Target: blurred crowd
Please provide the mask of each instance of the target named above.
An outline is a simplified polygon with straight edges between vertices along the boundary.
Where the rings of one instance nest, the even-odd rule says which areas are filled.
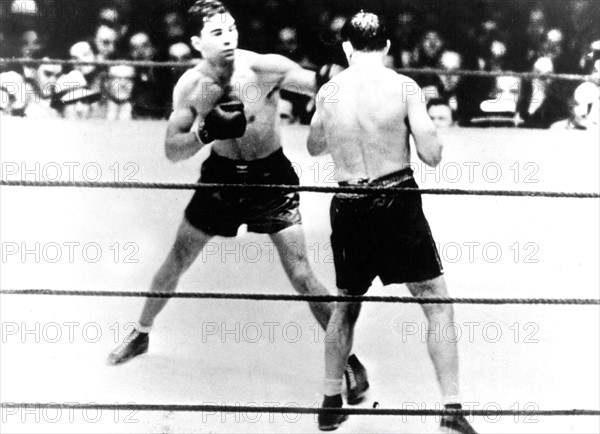
[[[277,53],[290,58],[304,67],[318,71],[331,62],[345,66],[339,35],[347,17],[362,6],[386,18],[391,45],[385,64],[392,68],[410,68],[418,70],[409,74],[422,88],[430,115],[438,126],[518,126],[532,128],[598,129],[599,83],[540,78],[527,80],[512,76],[480,77],[450,75],[453,70],[565,73],[600,76],[600,9],[596,0],[502,0],[440,1],[394,0],[365,3],[361,0],[223,0],[237,20],[240,35],[240,47],[263,53]],[[2,0],[2,27],[0,31],[0,56],[4,58],[55,58],[79,60],[130,60],[190,62],[200,55],[190,48],[184,13],[194,0],[100,0],[96,1]],[[9,63],[1,67],[2,113],[16,116],[112,119],[164,119],[170,114],[172,88],[185,69],[120,66],[66,66],[48,64],[37,66]],[[280,119],[284,123],[308,122],[310,102],[292,94],[283,93],[280,107]],[[426,73],[432,69],[444,70],[450,73]]]

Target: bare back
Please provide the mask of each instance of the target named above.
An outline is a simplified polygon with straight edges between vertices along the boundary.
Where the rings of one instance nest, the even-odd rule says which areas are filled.
[[[327,148],[337,166],[337,181],[346,181],[364,178],[374,179],[408,167],[410,159],[409,133],[414,134],[419,154],[422,158],[420,150],[430,145],[427,135],[433,131],[436,146],[438,144],[435,128],[427,115],[424,103],[420,102],[421,91],[414,81],[380,65],[362,65],[352,66],[338,75],[321,89],[317,111],[318,121]]]

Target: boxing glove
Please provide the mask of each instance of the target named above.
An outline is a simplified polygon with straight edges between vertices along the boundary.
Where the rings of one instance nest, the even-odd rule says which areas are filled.
[[[247,122],[244,112],[244,105],[238,98],[230,98],[219,103],[205,117],[203,126],[199,129],[199,138],[204,143],[209,143],[215,140],[220,140],[232,138],[238,138],[243,136],[246,130]]]

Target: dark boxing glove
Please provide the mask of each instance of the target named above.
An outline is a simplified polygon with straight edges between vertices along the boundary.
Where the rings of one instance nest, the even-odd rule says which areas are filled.
[[[244,112],[244,104],[239,100],[235,98],[231,98],[216,105],[206,116],[204,120],[204,124],[199,131],[199,137],[202,142],[206,144],[218,139],[219,140],[242,137],[246,131],[247,121]]]

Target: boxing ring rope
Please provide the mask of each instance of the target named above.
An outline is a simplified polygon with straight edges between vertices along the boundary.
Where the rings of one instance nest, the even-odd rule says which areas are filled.
[[[488,77],[508,76],[519,77],[526,79],[543,78],[570,81],[577,81],[581,82],[585,81],[594,82],[600,85],[600,76],[591,75],[547,73],[504,71],[453,70],[440,69],[396,68],[394,70],[400,73],[407,74],[432,75],[436,74],[441,75]],[[20,64],[30,66],[34,66],[46,64],[69,66],[119,66],[123,65],[144,68],[166,68],[187,69],[196,66],[196,62],[169,62],[118,60],[100,60],[88,61],[57,59],[2,58],[0,58],[0,65]]]
[[[600,416],[600,410],[582,409],[519,410],[505,409],[430,409],[330,408],[291,406],[278,407],[204,404],[200,405],[153,404],[67,403],[0,402],[0,409],[70,409],[191,412],[313,414],[332,414],[389,416]],[[182,293],[135,291],[100,291],[44,289],[0,289],[0,295],[6,296],[13,295],[174,298],[270,301],[349,302],[372,302],[418,304],[536,305],[563,305],[600,306],[600,299],[582,298],[476,298],[458,297],[342,296],[330,295],[326,296],[308,295],[192,292]],[[422,189],[391,187],[357,186],[324,186],[216,184],[136,182],[53,182],[0,180],[0,187],[60,187],[134,189],[194,190],[203,189],[330,193],[369,194],[387,194],[416,193],[428,195],[448,195],[596,199],[600,198],[600,193],[540,191],[484,190],[462,189]],[[588,75],[504,71],[484,71],[402,68],[395,71],[406,74],[487,77],[509,76],[531,79],[535,78],[600,83],[600,76]],[[19,64],[29,66],[48,64],[68,66],[86,65],[107,66],[125,65],[142,68],[169,68],[184,69],[194,67],[195,62],[164,62],[117,60],[111,61],[106,60],[85,62],[72,60],[49,59],[0,58],[0,65]]]
[[[157,189],[180,190],[192,189],[221,190],[236,190],[298,192],[329,193],[376,194],[418,193],[432,195],[458,195],[481,196],[528,197],[569,198],[587,199],[600,198],[600,193],[537,191],[497,190],[449,189],[402,188],[398,187],[364,186],[317,186],[270,184],[233,184],[211,183],[167,183],[145,182],[92,182],[70,181],[37,181],[15,180],[0,180],[0,186],[13,187],[66,187],[89,188],[140,189]]]
[[[6,409],[68,409],[72,410],[85,409],[101,410],[156,411],[201,412],[252,413],[313,414],[377,415],[382,416],[507,416],[600,416],[600,410],[577,409],[529,410],[455,409],[391,409],[369,408],[322,408],[291,406],[276,407],[268,406],[217,405],[213,404],[191,405],[143,404],[59,403],[26,403],[2,402],[0,407]]]
[[[456,297],[423,297],[381,296],[352,296],[326,295],[258,294],[253,293],[189,292],[183,293],[177,292],[115,291],[64,290],[46,289],[0,289],[0,295],[32,295],[67,296],[128,297],[163,298],[208,299],[214,299],[267,301],[297,301],[320,302],[372,302],[418,304],[468,304],[491,305],[514,305],[518,304],[537,305],[600,305],[600,299],[568,298],[478,298]]]

